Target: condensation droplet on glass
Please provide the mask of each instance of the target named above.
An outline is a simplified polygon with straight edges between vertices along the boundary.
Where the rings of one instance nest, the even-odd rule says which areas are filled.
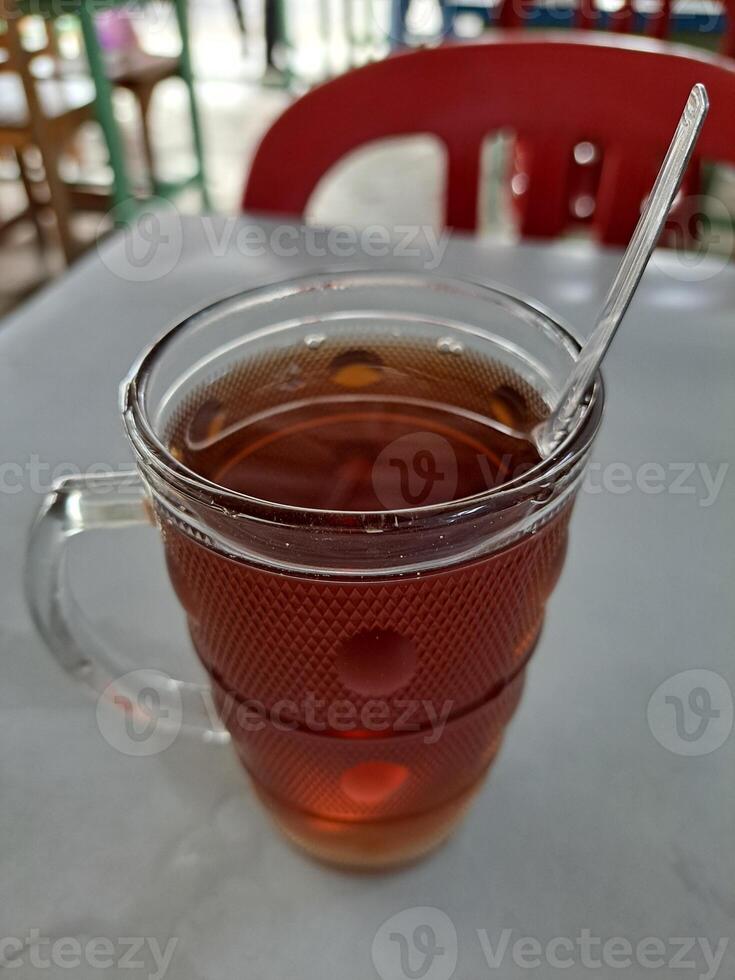
[[[304,337],[304,342],[307,348],[313,350],[317,349],[322,346],[322,345],[326,339],[325,335],[321,334],[311,334]]]

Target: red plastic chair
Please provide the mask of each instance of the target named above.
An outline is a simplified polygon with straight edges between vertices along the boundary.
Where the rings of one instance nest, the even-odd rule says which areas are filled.
[[[735,65],[728,60],[648,40],[564,32],[500,32],[488,43],[444,46],[401,55],[355,70],[311,91],[285,111],[263,138],[254,160],[243,199],[244,209],[301,216],[320,179],[348,152],[373,141],[410,134],[434,134],[446,150],[445,225],[469,231],[476,230],[482,144],[489,134],[510,129],[529,151],[527,185],[519,207],[519,231],[523,237],[555,237],[570,224],[569,185],[575,146],[585,141],[601,148],[603,160],[591,224],[602,243],[619,244],[628,241],[691,86],[701,80],[709,90],[712,107],[699,144],[697,160],[735,163]]]
[[[658,9],[649,13],[642,20],[638,16],[632,0],[624,0],[619,10],[612,12],[603,11],[599,0],[578,0],[573,16],[574,26],[581,30],[593,30],[600,29],[617,34],[640,34],[660,40],[671,38],[676,32],[677,27],[672,0],[661,0]],[[600,156],[595,146],[587,146],[588,158],[582,163],[574,163],[570,182],[570,212],[575,223],[588,224],[592,216],[589,206],[596,194],[601,172]],[[495,22],[498,27],[519,28],[532,25],[538,10],[538,0],[499,0]],[[719,51],[729,57],[735,56],[735,0],[723,0],[725,16],[725,30],[720,34]],[[526,170],[528,154],[523,142],[515,141],[508,177],[511,184],[523,181]],[[688,194],[697,194],[700,184],[699,175],[693,172],[687,178],[685,189]]]

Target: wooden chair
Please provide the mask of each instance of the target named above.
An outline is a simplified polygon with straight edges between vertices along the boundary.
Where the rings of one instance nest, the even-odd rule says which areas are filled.
[[[0,138],[0,150],[4,151],[4,155],[13,162],[16,166],[26,194],[27,204],[10,216],[0,215],[0,239],[4,238],[15,226],[29,220],[34,224],[39,244],[43,241],[42,231],[35,200],[32,190],[27,168],[22,154],[12,140],[5,143]],[[10,54],[8,50],[4,29],[0,33],[0,74],[10,71]],[[2,82],[0,82],[0,93],[2,90]],[[0,111],[0,127],[2,114]]]
[[[253,161],[243,198],[244,209],[301,217],[320,179],[348,152],[374,141],[411,134],[434,134],[446,153],[444,224],[471,232],[477,228],[482,149],[488,135],[509,130],[529,151],[526,187],[519,203],[519,233],[525,237],[553,238],[570,226],[569,185],[576,147],[585,140],[600,148],[602,164],[590,222],[600,242],[619,245],[629,239],[693,83],[704,82],[710,91],[711,108],[694,160],[735,163],[735,64],[726,59],[642,39],[597,37],[592,44],[584,33],[498,31],[488,43],[450,45],[403,54],[355,70],[315,89],[290,106],[264,136]]]
[[[120,58],[113,62],[108,62],[107,69],[108,76],[112,85],[123,88],[131,92],[139,108],[144,151],[151,185],[154,193],[158,183],[157,175],[159,171],[156,163],[150,123],[150,108],[155,88],[160,82],[170,78],[179,77],[179,63],[177,58],[150,54],[138,48],[131,48],[120,53]]]
[[[112,178],[111,192],[118,220],[132,220],[136,215],[142,194],[142,188],[133,188],[129,179],[122,136],[113,109],[112,93],[115,84],[130,89],[140,105],[142,114],[147,118],[152,90],[159,81],[175,75],[183,80],[187,89],[196,167],[190,175],[171,181],[158,180],[152,173],[153,193],[163,196],[170,196],[190,186],[199,187],[204,208],[210,207],[204,167],[203,139],[195,92],[190,50],[187,0],[172,0],[181,42],[179,58],[164,58],[140,52],[111,64],[101,45],[96,22],[97,11],[124,8],[126,0],[106,0],[98,4],[75,0],[0,0],[0,17],[3,3],[12,3],[26,13],[33,12],[51,23],[62,14],[77,17],[80,26],[87,63],[85,67],[91,76],[95,91],[95,116],[101,127],[107,147]],[[150,130],[146,125],[144,135],[144,148],[150,167],[153,163]]]
[[[67,261],[72,261],[81,249],[72,232],[70,193],[59,172],[59,161],[63,151],[83,123],[94,118],[94,89],[90,82],[80,79],[36,79],[31,69],[32,55],[23,46],[18,25],[19,18],[17,10],[4,0],[1,12],[6,25],[3,48],[5,55],[0,73],[0,144],[11,149],[15,154],[29,203],[29,210],[40,234],[36,189],[29,177],[25,154],[34,146],[40,154],[51,208],[55,216],[60,240]]]
[[[142,143],[151,191],[155,193],[157,189],[157,169],[154,152],[150,119],[150,107],[155,88],[161,81],[180,76],[179,58],[154,54],[142,50],[125,11],[114,8],[102,11],[94,20],[95,33],[97,37],[100,63],[104,65],[105,85],[126,89],[131,93],[138,106],[141,123]],[[87,57],[61,58],[57,53],[53,60],[53,75],[58,78],[76,77],[89,74],[89,66]],[[45,21],[47,34],[51,39],[55,34],[55,21],[49,18]],[[136,188],[141,195],[145,188]]]
[[[162,196],[169,196],[189,186],[199,187],[204,208],[208,209],[210,205],[205,175],[203,140],[195,92],[190,50],[187,0],[172,0],[181,40],[181,50],[178,58],[165,58],[132,50],[117,66],[106,58],[100,42],[92,5],[81,0],[69,0],[66,10],[79,18],[89,68],[96,90],[96,112],[106,140],[113,172],[113,194],[119,218],[133,218],[137,209],[127,172],[122,142],[112,105],[112,89],[116,85],[128,88],[138,100],[144,123],[144,145],[151,175],[153,192]],[[187,89],[196,166],[192,175],[169,183],[156,178],[148,118],[148,111],[153,90],[160,80],[174,76],[183,79]],[[54,17],[54,4],[48,0],[32,0],[41,11]],[[124,0],[111,0],[109,7],[116,9],[124,6]],[[26,5],[30,0],[19,0]]]

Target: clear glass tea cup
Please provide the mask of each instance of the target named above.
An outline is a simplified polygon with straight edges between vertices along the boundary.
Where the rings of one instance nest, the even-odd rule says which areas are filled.
[[[232,743],[261,799],[285,834],[319,858],[349,866],[386,866],[416,858],[446,838],[484,779],[521,697],[526,668],[537,643],[547,602],[564,563],[570,514],[602,413],[603,391],[600,377],[568,437],[549,458],[535,458],[496,431],[530,429],[558,398],[581,346],[570,330],[538,307],[497,287],[409,273],[354,272],[320,275],[242,293],[203,310],[175,327],[141,356],[122,387],[123,418],[137,470],[63,480],[48,497],[31,536],[27,593],[39,630],[64,666],[129,715],[137,738],[185,731]],[[73,599],[65,574],[66,540],[83,531],[124,527],[153,522],[161,535],[171,582],[186,615],[194,647],[212,682],[209,689],[171,679],[143,662],[132,685],[124,661],[93,633]]]

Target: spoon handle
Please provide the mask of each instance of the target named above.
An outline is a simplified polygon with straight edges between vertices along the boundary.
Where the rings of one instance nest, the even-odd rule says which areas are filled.
[[[536,438],[540,448],[548,452],[556,446],[564,435],[598,369],[618,326],[628,307],[664,226],[674,198],[678,191],[708,110],[709,102],[705,86],[697,83],[691,91],[673,138],[646,204],[609,291],[593,332],[583,347],[565,390],[550,417],[541,426]]]

